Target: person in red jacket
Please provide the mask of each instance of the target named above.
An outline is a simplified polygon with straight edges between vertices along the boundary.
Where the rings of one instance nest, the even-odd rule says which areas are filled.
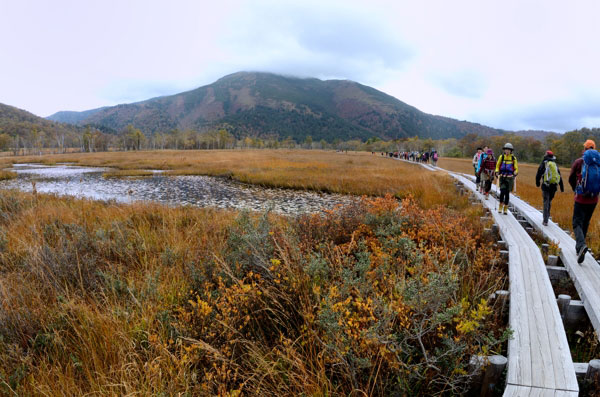
[[[569,183],[575,193],[575,198],[572,222],[573,229],[576,239],[576,245],[577,259],[578,263],[582,263],[588,250],[588,248],[585,241],[590,221],[598,201],[598,196],[590,196],[583,194],[577,194],[576,190],[577,186],[581,181],[581,177],[583,161],[583,156],[574,161],[571,167],[569,178]],[[587,140],[584,144],[584,152],[587,150],[595,150],[595,142],[592,140]]]

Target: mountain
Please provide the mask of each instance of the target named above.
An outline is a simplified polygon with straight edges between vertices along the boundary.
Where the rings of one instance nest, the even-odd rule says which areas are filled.
[[[93,115],[107,108],[106,106],[101,108],[93,109],[85,111],[60,111],[52,115],[47,117],[48,120],[65,123],[73,124],[77,124],[88,118]]]
[[[200,130],[224,128],[238,137],[278,135],[281,139],[289,136],[301,142],[309,135],[315,140],[323,139],[331,141],[337,138],[344,140],[377,137],[384,139],[401,138],[416,136],[435,139],[461,137],[469,133],[475,133],[486,136],[502,134],[504,131],[465,121],[427,114],[391,96],[370,87],[348,80],[321,80],[313,78],[298,78],[267,73],[249,72],[239,72],[222,78],[212,84],[175,95],[155,98],[140,102],[78,112],[58,112],[48,119],[82,125],[90,124],[120,131],[129,124],[141,129],[144,133],[165,132],[174,129],[193,129]]]
[[[535,139],[543,142],[548,135],[557,135],[557,133],[555,132],[546,131],[542,130],[520,130],[515,132],[514,133],[514,134],[520,136],[533,138]]]
[[[80,132],[82,128],[71,125],[48,120],[18,108],[0,103],[0,132],[11,136],[28,137],[35,131],[41,136],[48,138],[62,136],[74,136]]]

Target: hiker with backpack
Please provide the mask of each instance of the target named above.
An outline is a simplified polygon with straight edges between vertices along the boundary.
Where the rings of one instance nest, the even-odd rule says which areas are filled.
[[[478,163],[481,155],[483,151],[483,148],[479,147],[478,146],[477,151],[473,157],[472,162],[473,167],[474,169],[474,173],[476,177],[476,181],[475,183],[478,187],[480,183],[480,176],[478,175],[477,168]]]
[[[538,168],[536,176],[536,186],[540,188],[540,181],[542,182],[541,187],[543,199],[543,225],[547,226],[550,215],[551,203],[559,186],[562,193],[564,191],[564,187],[559,168],[556,163],[556,158],[552,151],[548,150]]]
[[[478,172],[480,176],[481,182],[481,186],[480,190],[482,194],[484,194],[486,200],[488,199],[491,188],[492,183],[495,177],[496,161],[492,149],[488,149],[485,153],[481,155],[478,168]]]
[[[576,245],[577,261],[580,265],[584,260],[585,254],[589,251],[585,241],[590,221],[598,201],[598,193],[600,193],[600,153],[595,150],[595,141],[588,139],[584,144],[584,151],[582,156],[574,161],[571,167],[569,178],[569,183],[575,193],[572,223],[573,229],[576,239]]]
[[[431,155],[433,166],[437,166],[438,156],[439,158],[437,151],[435,150],[433,150]]]
[[[498,210],[499,213],[507,214],[508,212],[509,196],[511,191],[513,191],[515,179],[518,174],[518,165],[517,160],[513,153],[514,148],[512,144],[506,143],[503,148],[504,153],[499,156],[496,166],[495,171],[499,178],[500,195],[499,199],[500,203]]]
[[[489,147],[485,145],[479,158],[478,162],[476,166],[476,176],[479,181],[477,185],[479,192],[483,194],[484,192],[484,182],[481,177],[482,166],[483,162],[487,156],[487,151],[488,153]]]

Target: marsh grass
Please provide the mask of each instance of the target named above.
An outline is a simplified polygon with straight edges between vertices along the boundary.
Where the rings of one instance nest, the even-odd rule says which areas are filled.
[[[112,178],[120,178],[143,177],[150,177],[155,175],[156,173],[150,170],[115,170],[111,171],[103,172],[102,177],[107,179]]]
[[[505,279],[497,265],[498,252],[483,239],[479,215],[463,198],[442,194],[434,188],[418,190],[423,207],[404,186],[402,206],[392,197],[369,199],[325,213],[292,218],[184,207],[171,208],[150,203],[122,205],[14,192],[0,192],[0,388],[2,394],[33,395],[63,394],[68,395],[294,395],[302,393],[317,395],[425,395],[460,394],[467,387],[472,373],[468,365],[470,355],[497,352],[507,337],[496,309],[484,299],[493,291],[504,288]],[[419,183],[418,177],[410,175],[408,183]]]
[[[6,171],[0,170],[0,181],[2,180],[6,180],[13,179],[17,177],[17,173],[9,171]]]
[[[79,165],[110,167],[120,170],[113,175],[121,176],[152,169],[165,170],[170,175],[206,175],[226,177],[242,182],[271,187],[275,187],[361,195],[380,196],[391,194],[398,198],[404,198],[410,193],[426,208],[438,203],[454,206],[454,191],[449,189],[452,184],[447,178],[422,171],[418,165],[405,163],[360,152],[339,153],[331,151],[303,150],[230,150],[208,151],[178,151],[166,150],[160,151],[88,153],[14,158],[20,162],[41,162],[46,163],[73,162]]]

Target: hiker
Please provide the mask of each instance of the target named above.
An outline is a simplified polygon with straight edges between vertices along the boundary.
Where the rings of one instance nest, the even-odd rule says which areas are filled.
[[[487,149],[484,159],[483,154],[480,158],[479,172],[481,181],[482,194],[484,194],[487,201],[491,187],[492,183],[495,177],[496,161],[492,149]]]
[[[472,163],[474,170],[474,171],[476,178],[476,185],[479,186],[480,182],[480,178],[478,174],[477,173],[477,165],[478,163],[483,150],[483,148],[479,147],[478,146],[477,151],[473,157]]]
[[[436,166],[437,168],[438,154],[436,150],[433,150],[431,155],[433,166]]]
[[[514,149],[512,144],[506,143],[503,148],[504,153],[499,156],[496,166],[495,171],[499,178],[500,191],[500,195],[499,199],[500,203],[498,210],[499,213],[508,214],[509,195],[511,191],[513,191],[515,178],[518,174],[518,165],[516,157],[512,154]]]
[[[559,168],[556,163],[556,158],[551,150],[547,150],[542,161],[538,168],[536,176],[536,186],[540,188],[540,181],[542,182],[541,187],[543,199],[543,225],[548,227],[548,222],[550,215],[551,207],[551,203],[559,186],[561,191],[564,192],[564,187]]]
[[[580,265],[584,260],[585,254],[589,251],[585,241],[590,221],[598,201],[598,193],[600,190],[600,154],[595,149],[595,142],[588,139],[584,144],[583,156],[575,160],[572,165],[569,177],[569,183],[575,193],[572,223],[573,229],[576,239],[576,245],[577,261]]]
[[[483,162],[487,156],[487,152],[490,148],[486,145],[485,145],[479,158],[476,168],[476,175],[480,182],[477,186],[479,192],[483,194],[484,192],[484,182],[481,178],[481,173],[482,169],[481,166]]]

